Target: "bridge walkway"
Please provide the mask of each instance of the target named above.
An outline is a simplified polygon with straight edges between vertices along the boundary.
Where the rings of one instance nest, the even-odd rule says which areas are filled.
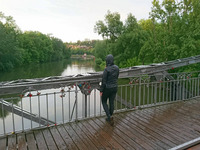
[[[193,98],[195,99],[173,103],[149,108],[139,109],[121,113],[115,113],[114,118],[114,127],[110,126],[105,120],[105,117],[98,117],[65,124],[63,125],[59,125],[42,129],[29,131],[22,133],[8,135],[0,138],[0,150],[9,149],[17,149],[22,150],[26,149],[31,150],[40,149],[38,150],[53,149],[53,150],[60,149],[81,149],[85,150],[90,149],[94,150],[97,149],[138,149],[155,150],[170,149],[200,137],[200,98]],[[198,142],[194,143],[198,145]],[[189,147],[185,147],[183,149],[187,148]]]

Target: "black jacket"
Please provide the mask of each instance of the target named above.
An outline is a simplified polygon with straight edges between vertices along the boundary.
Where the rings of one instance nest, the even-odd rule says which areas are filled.
[[[119,74],[119,67],[116,65],[114,65],[114,59],[112,55],[111,54],[107,56],[106,59],[106,68],[104,70],[102,80],[102,84],[100,88],[101,93],[102,92],[106,89],[104,88],[114,88],[118,87],[117,84],[117,82]]]

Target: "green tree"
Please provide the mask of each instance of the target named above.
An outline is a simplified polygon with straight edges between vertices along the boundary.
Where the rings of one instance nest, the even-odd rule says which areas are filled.
[[[95,32],[97,32],[100,36],[101,34],[104,39],[105,37],[113,42],[120,36],[123,30],[123,23],[120,19],[120,14],[118,13],[112,13],[109,11],[108,11],[105,17],[105,22],[101,21],[102,20],[97,21],[95,27],[94,26]]]
[[[0,13],[0,71],[3,71],[12,69],[15,65],[20,64],[20,63],[22,59],[21,55],[22,51],[21,50],[18,46],[17,35],[21,32],[15,23],[15,22],[12,17],[8,16],[5,16],[1,11]]]
[[[109,51],[108,53],[107,43],[106,40],[102,40],[104,41],[100,41],[96,42],[95,49],[94,47],[95,52],[94,53],[96,57],[101,59],[101,60],[105,61],[106,55],[108,55]]]
[[[20,46],[23,50],[24,48],[24,56],[23,54],[24,62],[27,63],[36,62],[36,63],[49,61],[51,60],[52,50],[53,52],[52,43],[50,37],[47,36],[39,32],[35,31],[27,31],[22,34],[21,34],[19,38]]]
[[[137,22],[136,18],[131,14],[129,14],[125,22],[123,32],[116,41],[115,44],[112,44],[111,51],[113,55],[114,55],[116,59],[116,63],[121,67],[124,67],[136,64],[139,64],[135,62],[139,60],[138,59],[141,47],[142,47],[146,39],[146,35],[144,31],[139,25]]]

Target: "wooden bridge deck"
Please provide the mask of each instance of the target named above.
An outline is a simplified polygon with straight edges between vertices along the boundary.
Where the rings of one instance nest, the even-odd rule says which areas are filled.
[[[93,150],[98,149],[137,149],[156,150],[169,149],[200,137],[200,98],[191,100],[178,102],[171,104],[149,108],[139,110],[120,113],[114,115],[114,127],[110,126],[105,120],[105,117],[101,117],[84,120],[75,123],[71,123],[28,132],[10,135],[6,137],[0,138],[0,150],[9,149],[17,149],[22,150],[26,149],[31,150],[39,149],[41,150],[50,149],[54,150],[59,149],[81,149],[85,150],[89,149]]]

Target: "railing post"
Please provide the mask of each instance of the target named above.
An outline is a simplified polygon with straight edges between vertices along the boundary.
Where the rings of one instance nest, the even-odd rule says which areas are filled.
[[[185,97],[187,99],[189,96],[188,97],[189,93],[189,82],[188,84],[189,80],[188,82],[188,76],[186,76],[186,81],[185,79],[186,85],[186,91],[187,89]]]
[[[192,91],[192,97],[191,98],[195,97],[194,96],[194,77],[193,79],[191,75],[191,79]]]
[[[54,115],[55,119],[54,117],[55,120],[55,124],[57,124],[56,121],[57,123],[56,112],[56,92],[54,92]]]
[[[15,121],[14,116],[13,103],[13,98],[12,101],[12,115],[13,127],[13,132],[15,132]],[[31,125],[31,127],[32,127],[32,126]]]
[[[3,124],[4,136],[6,133],[5,127],[5,123],[4,110],[3,103],[3,99],[1,99],[2,108],[2,112]]]
[[[194,81],[195,79],[195,86],[194,84],[195,90],[195,98],[197,95],[197,78],[195,77]]]
[[[131,110],[132,102],[132,88],[133,88],[131,84],[130,86],[130,94],[129,107]]]
[[[48,103],[48,94],[46,94],[46,104],[47,116],[47,121],[48,119],[47,124],[48,126],[49,124],[49,116]]]
[[[182,100],[186,99],[185,98],[185,91],[186,93],[185,84],[185,80],[186,82],[185,78],[185,74],[184,73],[183,78],[182,83],[183,81],[182,88],[183,86],[182,91]]]
[[[30,107],[30,113],[32,114],[32,102],[30,91],[29,90],[30,97],[29,95]],[[31,130],[33,128],[32,119],[32,115],[31,116]]]
[[[78,118],[78,101],[77,103],[78,95],[78,87],[77,89],[78,86],[76,81],[76,83],[75,87],[76,85],[75,90],[75,97],[76,111],[76,121]]]
[[[64,123],[64,101],[63,101],[63,93],[62,93],[62,96],[61,99],[62,99],[62,121]],[[63,91],[64,92],[64,91]]]
[[[85,119],[87,116],[87,95],[85,93]]]
[[[154,96],[153,91],[154,85],[153,87],[153,82],[151,82],[151,105],[153,105],[154,101]]]
[[[22,131],[24,131],[24,123],[23,110],[23,99],[21,97],[21,109],[22,121]]]
[[[88,110],[88,115],[86,115],[90,117],[90,108],[91,110],[90,106],[91,108],[90,104],[91,106],[90,102],[91,102],[90,96],[92,95],[89,95],[88,103],[89,109],[85,109]]]
[[[141,104],[141,75],[139,78],[139,108]]]
[[[147,105],[149,105],[150,93],[150,85],[148,81],[146,87],[147,85]]]
[[[99,93],[100,101],[100,117],[102,114],[102,97]]]
[[[166,89],[165,84],[165,76],[163,74],[162,80],[163,78],[163,82],[162,95],[162,101],[164,104],[165,100],[165,95],[164,97],[165,93],[165,87]]]
[[[41,125],[41,118],[40,105],[40,96],[38,94],[38,106],[39,118],[39,128]]]
[[[68,101],[69,109],[68,114],[69,112],[69,121],[71,121],[70,114],[71,109],[70,104],[71,106],[70,95],[70,88],[67,90],[69,91],[68,96],[69,100]]]
[[[134,84],[134,107],[138,106],[137,105],[136,100],[136,84]]]
[[[177,84],[175,89],[177,89],[175,91],[176,95],[176,99],[174,100],[179,100],[180,99],[179,96],[179,74],[177,74],[177,81],[176,82]]]
[[[154,93],[154,104],[157,104],[157,82],[155,82]]]
[[[169,91],[170,87],[169,89],[169,80],[167,78],[166,87],[166,102],[170,101],[169,100],[169,96],[170,98],[169,93],[170,95]]]
[[[161,83],[162,85],[162,80],[161,79],[159,85],[159,89],[158,93],[159,91],[158,98],[159,96],[158,100],[159,98],[159,104],[162,100],[161,99],[161,85],[162,87]]]
[[[145,89],[146,87],[146,82],[144,82],[143,85],[143,106],[147,103],[145,102],[146,98],[146,93],[145,95],[146,91]]]
[[[94,116],[96,116],[96,88],[94,91]]]

